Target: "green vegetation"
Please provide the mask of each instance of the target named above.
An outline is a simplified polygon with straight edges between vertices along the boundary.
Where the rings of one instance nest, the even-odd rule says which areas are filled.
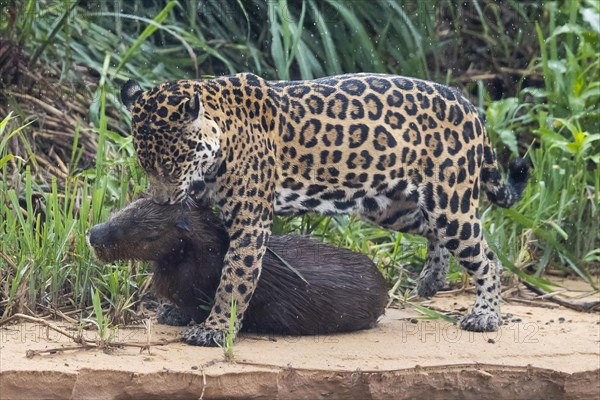
[[[220,345],[223,351],[225,361],[233,361],[235,355],[234,350],[234,342],[236,331],[235,327],[236,323],[236,315],[237,305],[234,299],[232,299],[231,304],[231,312],[229,320],[229,326],[226,335],[224,343]]]
[[[168,79],[192,78],[251,71],[271,79],[306,79],[344,72],[377,71],[426,78],[458,86],[487,115],[487,126],[502,163],[516,154],[526,154],[535,169],[523,201],[509,211],[483,205],[486,232],[508,271],[538,286],[547,287],[544,272],[558,269],[590,281],[600,262],[600,49],[600,7],[595,0],[532,2],[474,0],[466,3],[410,1],[346,2],[336,0],[295,2],[207,0],[202,2],[170,1],[30,1],[10,3],[0,10],[0,318],[19,312],[40,316],[78,310],[81,319],[94,316],[99,325],[132,320],[148,283],[145,265],[136,263],[101,265],[95,260],[86,243],[86,231],[144,191],[148,182],[136,164],[125,111],[118,98],[118,89],[125,79],[135,78],[146,88]],[[388,232],[349,217],[308,217],[276,220],[275,231],[311,233],[327,241],[369,254],[405,299],[425,258],[425,241],[416,237]],[[463,272],[453,263],[450,278],[460,280]]]

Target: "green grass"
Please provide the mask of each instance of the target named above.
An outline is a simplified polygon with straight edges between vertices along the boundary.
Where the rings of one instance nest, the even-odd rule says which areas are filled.
[[[47,69],[53,86],[69,88],[64,93],[83,110],[77,127],[67,126],[74,144],[66,148],[62,159],[68,170],[67,178],[45,174],[43,161],[49,154],[47,143],[31,134],[43,130],[45,118],[42,112],[28,113],[15,96],[0,97],[0,274],[0,311],[2,318],[18,312],[46,315],[55,310],[79,310],[79,317],[118,323],[132,320],[149,277],[144,263],[101,264],[95,260],[85,241],[90,226],[104,220],[147,188],[147,180],[136,164],[131,139],[120,134],[128,131],[129,119],[117,96],[124,79],[135,78],[146,88],[168,79],[203,77],[249,70],[271,79],[307,79],[331,74],[364,71],[388,72],[459,84],[487,116],[487,126],[501,159],[525,153],[533,165],[532,179],[521,202],[509,211],[483,205],[482,210],[487,237],[508,271],[541,287],[549,287],[544,274],[548,268],[559,269],[594,283],[589,273],[600,264],[599,236],[600,176],[600,96],[599,5],[593,1],[559,1],[522,5],[508,0],[500,10],[490,1],[474,1],[467,4],[383,1],[378,3],[307,0],[303,2],[223,1],[188,2],[85,2],[43,1],[15,2],[0,11],[0,38],[19,45],[33,75]],[[427,249],[422,238],[389,232],[349,217],[307,217],[276,220],[274,231],[310,233],[326,241],[368,254],[404,297],[412,290]],[[488,82],[468,83],[471,63],[480,75],[490,69],[505,82],[503,100]],[[86,164],[83,143],[96,142],[95,164]],[[0,84],[15,90],[7,69],[8,63],[0,63]],[[460,280],[461,270],[452,260],[450,278]]]
[[[20,181],[15,185],[7,162],[0,166],[0,190],[3,202],[0,208],[0,230],[3,234],[0,249],[3,254],[0,309],[4,318],[15,312],[26,312],[46,314],[56,308],[65,310],[84,309],[92,304],[91,292],[96,289],[100,290],[103,306],[108,307],[115,321],[129,321],[147,276],[143,268],[138,271],[134,264],[101,265],[96,262],[86,241],[87,232],[91,226],[106,219],[111,210],[117,209],[128,203],[136,193],[145,190],[146,182],[129,152],[118,152],[116,143],[107,143],[108,132],[106,126],[104,94],[101,90],[98,150],[95,168],[70,176],[59,188],[56,177],[52,179],[48,188],[44,182],[35,181],[29,165],[22,159],[13,158]],[[8,115],[1,123],[2,129],[9,129],[6,138],[13,136],[23,143],[28,143],[21,125],[11,129],[15,119]],[[3,139],[0,143],[0,159],[9,160],[7,141]],[[120,160],[107,160],[105,154],[120,155]]]
[[[229,324],[224,343],[222,344],[217,344],[222,348],[224,355],[224,359],[229,362],[233,361],[235,356],[234,351],[234,342],[236,333],[235,324],[236,326],[237,305],[236,301],[232,297],[231,306],[231,312],[229,320]]]

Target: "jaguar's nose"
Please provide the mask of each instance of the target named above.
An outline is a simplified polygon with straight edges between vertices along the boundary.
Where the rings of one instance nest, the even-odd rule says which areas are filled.
[[[166,189],[158,187],[158,188],[155,187],[152,191],[152,198],[153,202],[159,205],[163,205],[170,204],[171,202],[171,197],[169,193]]]
[[[187,194],[191,197],[195,199],[200,199],[204,193],[206,186],[205,182],[201,180],[196,180],[191,183],[187,191]]]
[[[159,205],[166,205],[170,203],[170,199],[168,196],[164,197],[158,196],[153,196],[152,198],[153,202]]]

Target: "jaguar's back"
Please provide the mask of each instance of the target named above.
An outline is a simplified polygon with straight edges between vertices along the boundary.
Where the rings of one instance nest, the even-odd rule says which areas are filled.
[[[423,185],[432,182],[441,188],[450,186],[464,190],[475,187],[466,177],[477,178],[483,163],[484,150],[487,144],[481,122],[474,107],[455,91],[434,83],[384,74],[350,74],[308,81],[278,82],[268,83],[270,96],[274,99],[278,150],[278,182],[275,210],[282,213],[312,210],[324,213],[371,213],[387,209],[395,196],[409,197]],[[434,187],[434,199],[438,188]]]

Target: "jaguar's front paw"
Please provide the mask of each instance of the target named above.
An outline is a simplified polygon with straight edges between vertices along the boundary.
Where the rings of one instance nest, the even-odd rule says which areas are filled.
[[[200,346],[211,347],[222,346],[224,343],[227,335],[227,331],[212,329],[208,328],[203,325],[197,325],[187,329],[183,334],[183,338],[185,342],[191,345]]]
[[[164,303],[159,305],[157,309],[157,314],[156,314],[158,323],[173,326],[184,326],[189,324],[192,318],[176,306],[171,304]]]
[[[460,324],[462,329],[464,330],[476,332],[493,332],[498,330],[499,325],[501,325],[501,321],[499,317],[496,313],[492,312],[488,313],[478,313],[472,312],[462,317]]]

